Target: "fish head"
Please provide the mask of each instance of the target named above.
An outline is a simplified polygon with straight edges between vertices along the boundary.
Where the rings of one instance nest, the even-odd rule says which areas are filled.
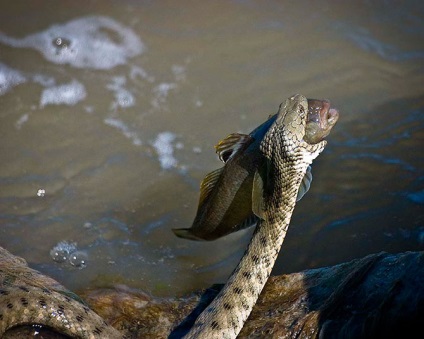
[[[331,108],[330,102],[327,100],[307,99],[308,105],[308,111],[307,115],[305,131],[304,140],[310,144],[315,144],[323,140],[330,132],[332,128],[336,123],[339,117],[339,113],[337,109]]]

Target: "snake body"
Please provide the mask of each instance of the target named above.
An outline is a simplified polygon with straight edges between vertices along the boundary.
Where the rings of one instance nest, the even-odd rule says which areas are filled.
[[[102,338],[123,338],[122,334],[104,321],[101,317],[76,299],[76,296],[54,280],[43,275],[39,272],[28,267],[24,259],[15,257],[3,249],[0,253],[0,338],[4,335],[7,330],[20,325],[42,325],[52,329],[59,333],[68,335],[73,338],[85,338],[89,339]]]
[[[263,173],[258,173],[255,177],[255,184],[253,196],[253,209],[256,215],[261,218],[245,253],[223,289],[207,308],[199,316],[190,332],[186,335],[185,339],[198,338],[235,338],[239,333],[250,313],[270,274],[285,237],[296,202],[297,192],[308,167],[326,146],[326,140],[315,144],[310,144],[304,141],[307,107],[307,99],[300,95],[295,95],[287,100],[280,108],[278,117],[265,136],[260,146],[261,151],[267,160],[267,167]]]
[[[41,288],[29,286],[5,287],[0,288],[0,309],[9,311],[0,315],[0,333],[4,333],[8,329],[15,326],[22,325],[39,324],[53,329],[58,332],[77,338],[122,338],[123,336],[117,330],[110,326],[99,316],[87,307],[69,297],[45,288]]]

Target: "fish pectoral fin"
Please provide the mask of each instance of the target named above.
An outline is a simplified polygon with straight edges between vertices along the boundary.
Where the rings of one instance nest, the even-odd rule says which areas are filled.
[[[255,139],[249,135],[237,133],[232,133],[218,143],[215,147],[216,152],[218,155],[220,160],[226,163],[230,159],[238,152],[243,149]]]
[[[200,184],[200,192],[199,203],[199,207],[205,202],[214,188],[224,168],[225,167],[222,167],[207,174]]]
[[[297,197],[296,201],[299,201],[310,188],[310,187],[312,180],[311,166],[308,166],[307,170],[305,174],[304,178],[303,178],[299,188]]]
[[[259,218],[261,219],[265,219],[264,208],[264,201],[263,197],[264,189],[264,185],[263,180],[261,176],[257,170],[254,175],[252,193],[252,210],[255,215]]]
[[[203,241],[204,239],[197,237],[191,232],[191,229],[187,228],[173,228],[172,230],[173,232],[177,237],[192,240],[199,241]]]

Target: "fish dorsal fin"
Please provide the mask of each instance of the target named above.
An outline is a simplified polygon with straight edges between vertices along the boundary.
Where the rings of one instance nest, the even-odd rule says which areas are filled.
[[[254,175],[252,193],[252,210],[255,215],[259,218],[261,219],[265,219],[264,208],[264,201],[263,197],[264,189],[264,183],[262,178],[259,172],[257,170]]]
[[[299,201],[310,188],[310,187],[312,180],[311,166],[308,166],[307,170],[305,174],[304,178],[303,178],[299,188],[297,197],[296,201]]]
[[[211,192],[215,186],[222,172],[224,167],[222,167],[207,174],[200,184],[200,189],[199,208],[203,203],[209,196]]]
[[[244,134],[236,133],[232,133],[218,143],[215,147],[216,152],[218,155],[220,160],[225,163],[235,155],[239,150],[244,148],[246,145],[250,144],[253,139],[251,136]]]

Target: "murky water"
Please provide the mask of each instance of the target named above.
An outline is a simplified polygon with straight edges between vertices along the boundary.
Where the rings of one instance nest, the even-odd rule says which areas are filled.
[[[288,234],[275,269],[275,273],[289,272],[338,263],[380,251],[395,252],[424,249],[424,154],[424,7],[420,1],[408,1],[395,5],[390,2],[340,2],[178,1],[128,1],[118,2],[92,1],[83,6],[69,2],[45,1],[29,2],[1,1],[0,11],[0,245],[27,259],[31,266],[54,277],[73,290],[122,283],[160,295],[178,295],[225,280],[242,254],[252,230],[248,230],[211,243],[192,242],[176,238],[170,230],[174,227],[190,227],[197,207],[199,184],[204,175],[221,165],[212,146],[231,132],[248,132],[277,110],[281,101],[296,92],[312,98],[327,98],[341,111],[341,118],[329,137],[327,149],[313,164],[314,180],[310,191],[297,205]]]

